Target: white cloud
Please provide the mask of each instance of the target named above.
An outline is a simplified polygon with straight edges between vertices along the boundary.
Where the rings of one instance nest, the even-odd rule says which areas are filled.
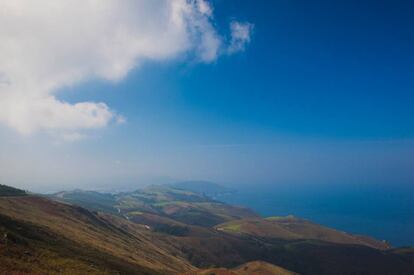
[[[251,38],[251,33],[253,29],[253,24],[244,22],[244,23],[239,22],[235,21],[230,22],[231,39],[230,44],[228,48],[228,53],[231,54],[236,53],[234,52],[244,51],[247,44],[250,42]]]
[[[105,104],[97,102],[83,102],[72,104],[59,100],[56,95],[60,89],[66,86],[78,84],[89,79],[103,79],[109,81],[118,81],[125,77],[132,68],[139,66],[146,60],[165,60],[191,53],[201,62],[212,62],[216,60],[225,47],[213,24],[213,10],[210,4],[203,0],[38,0],[1,0],[0,5],[0,123],[6,124],[24,135],[40,130],[77,132],[78,130],[104,127],[112,121],[119,122],[126,121]],[[232,36],[228,52],[232,53],[244,49],[245,44],[250,40],[251,25],[232,22],[231,26]]]

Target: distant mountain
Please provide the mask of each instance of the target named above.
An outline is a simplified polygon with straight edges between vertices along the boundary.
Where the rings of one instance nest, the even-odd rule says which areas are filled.
[[[222,186],[218,184],[206,181],[182,181],[184,182],[179,182],[172,184],[171,183],[171,187],[190,191],[197,193],[206,195],[210,197],[214,198],[220,195],[228,193],[232,193],[236,191],[236,190]]]
[[[414,274],[414,254],[412,248],[387,249],[383,243],[364,237],[355,236],[328,228],[294,217],[275,217],[264,219],[249,209],[236,207],[214,200],[203,194],[169,186],[152,186],[136,191],[111,195],[79,190],[55,193],[51,198],[33,195],[0,197],[0,274],[13,272],[21,274],[181,274],[291,274],[364,274]]]

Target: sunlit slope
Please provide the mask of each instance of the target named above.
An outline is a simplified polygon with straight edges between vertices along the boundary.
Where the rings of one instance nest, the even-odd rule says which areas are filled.
[[[45,227],[34,225],[33,223],[14,220],[8,216],[0,215],[0,274],[98,274],[160,274],[157,272],[140,265],[131,263],[120,258],[96,249],[91,246],[79,243],[57,234]]]
[[[11,218],[16,221],[40,227],[57,236],[68,240],[81,246],[84,246],[112,256],[125,262],[129,265],[135,265],[138,274],[141,267],[150,270],[173,273],[191,269],[191,265],[181,259],[172,256],[161,248],[153,244],[150,239],[145,233],[145,228],[135,227],[133,234],[115,225],[103,215],[91,212],[80,207],[61,203],[44,198],[35,196],[25,196],[21,197],[0,197],[0,214]],[[121,219],[122,224],[129,223],[125,219]]]

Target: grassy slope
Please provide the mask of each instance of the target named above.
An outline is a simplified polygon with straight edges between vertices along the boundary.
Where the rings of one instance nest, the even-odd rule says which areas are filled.
[[[184,253],[195,266],[205,268],[212,266],[234,267],[246,262],[259,260],[268,262],[302,274],[316,274],[320,275],[327,274],[413,274],[414,268],[414,257],[406,254],[398,254],[391,251],[382,251],[363,246],[338,244],[327,243],[318,241],[283,241],[272,239],[262,239],[246,237],[226,236],[218,234],[210,237],[176,237],[170,242]]]
[[[144,229],[135,228],[134,234],[131,233],[115,225],[107,219],[84,209],[76,206],[67,205],[36,196],[25,196],[27,197],[0,198],[0,213],[21,222],[28,223],[45,228],[50,232],[56,235],[69,240],[79,245],[88,247],[122,260],[131,265],[135,265],[138,270],[142,267],[153,270],[162,271],[167,271],[170,273],[191,269],[191,266],[183,260],[172,256],[167,252],[154,245],[148,237],[142,232]],[[124,219],[120,219],[123,225],[129,223]]]
[[[259,260],[266,261],[303,274],[409,274],[414,272],[413,255],[409,253],[398,253],[394,251],[382,251],[365,246],[337,244],[331,242],[312,240],[303,240],[297,238],[306,231],[293,227],[289,223],[281,224],[283,219],[277,218],[266,220],[261,220],[256,216],[251,216],[249,211],[228,206],[191,192],[162,187],[158,187],[131,193],[118,194],[115,209],[120,208],[119,218],[113,215],[98,215],[99,218],[124,230],[139,240],[145,240],[168,255],[177,259],[185,267],[185,262],[182,257],[198,267],[220,266],[232,268],[247,262]],[[238,234],[244,229],[242,225],[230,223],[230,231],[220,231],[210,227],[216,223],[209,215],[204,215],[205,211],[227,222],[235,219],[264,221],[266,226],[260,226],[255,234]],[[168,229],[163,231],[154,230],[155,226],[164,224],[182,227],[190,229],[184,233]],[[272,235],[276,225],[282,234],[291,234],[290,238],[280,239]],[[203,218],[207,220],[206,224],[193,223]],[[115,253],[121,258],[129,257],[123,253]],[[125,217],[142,225],[126,221]],[[266,234],[260,236],[259,232],[263,230]],[[142,224],[151,225],[149,230]],[[125,246],[130,247],[131,243]]]
[[[139,266],[132,264],[111,255],[84,245],[74,242],[59,235],[55,234],[46,228],[37,226],[31,223],[14,220],[7,216],[0,215],[0,274],[10,274],[7,272],[17,272],[35,274],[112,274],[118,272],[122,274],[158,274],[155,271]]]
[[[285,269],[265,262],[259,261],[253,261],[255,262],[250,262],[237,267],[232,269],[220,268],[214,268],[201,270],[190,272],[185,273],[184,275],[213,275],[211,274],[218,275],[293,275],[298,274]]]
[[[86,191],[76,190],[69,192],[60,192],[53,195],[50,197],[57,199],[58,201],[62,201],[81,206],[88,209],[95,211],[99,211],[111,213],[117,213],[117,210],[115,209],[116,199],[114,195],[110,194],[101,193],[93,191]]]
[[[329,228],[301,219],[289,216],[291,217],[273,217],[265,219],[248,219],[236,220],[215,226],[218,230],[235,234],[246,234],[261,237],[283,239],[287,240],[310,239],[343,244],[353,244],[362,245],[379,249],[389,249],[388,244],[371,238],[356,236]]]
[[[330,242],[348,244],[355,244],[362,245],[378,249],[385,250],[390,248],[389,244],[385,242],[376,240],[372,238],[365,236],[353,235],[316,224],[309,221],[291,216],[285,217],[270,217],[266,219],[266,220],[287,230],[301,236],[302,239],[315,239]]]
[[[250,262],[238,267],[234,269],[232,269],[238,273],[236,274],[243,275],[293,275],[298,273],[296,273],[292,272],[278,266],[273,265],[268,263],[259,261],[254,261],[256,262]]]
[[[189,231],[184,235],[164,234],[157,234],[157,242],[167,244],[172,254],[185,257],[197,267],[220,266],[233,267],[249,261],[264,260],[305,274],[331,274],[333,269],[339,274],[359,273],[374,274],[387,274],[386,272],[397,269],[403,273],[414,270],[409,257],[399,257],[393,253],[383,252],[365,246],[376,246],[371,243],[364,243],[356,237],[327,228],[312,224],[304,224],[309,230],[302,231],[297,228],[290,228],[292,221],[288,223],[285,219],[277,218],[267,220],[256,218],[243,218],[229,222],[231,234],[206,227],[194,226],[181,219],[177,221],[176,217],[169,212],[160,212],[149,214],[144,212],[134,216],[131,220],[153,226],[160,224],[169,224],[188,227]],[[176,201],[171,194],[166,194],[164,189],[142,194],[147,198],[146,208],[155,205],[173,205],[179,209],[189,204],[194,207],[201,204],[207,205],[211,202],[185,201]],[[247,220],[260,221],[254,236],[234,234],[241,230],[241,224]],[[303,241],[304,235],[322,240],[320,241]],[[360,245],[339,245],[325,241],[337,242],[342,244],[347,242]],[[211,208],[211,213],[218,214],[219,210]],[[383,248],[383,244],[379,242],[379,247]],[[359,255],[359,259],[353,255]],[[282,241],[279,236],[283,236]]]

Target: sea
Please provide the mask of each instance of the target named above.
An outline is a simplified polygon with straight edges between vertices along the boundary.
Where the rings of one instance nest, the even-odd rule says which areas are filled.
[[[252,185],[233,186],[236,191],[220,195],[218,199],[231,204],[249,207],[264,216],[281,216],[292,215],[310,220],[319,224],[350,233],[370,236],[380,240],[387,240],[393,247],[414,246],[414,185],[406,184],[293,184],[286,185],[272,184]]]

